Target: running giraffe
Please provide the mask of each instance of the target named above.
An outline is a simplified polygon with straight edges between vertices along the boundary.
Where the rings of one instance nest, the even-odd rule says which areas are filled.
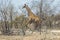
[[[29,19],[27,23],[28,25],[28,23],[32,23],[32,22],[36,23],[36,25],[35,29],[38,28],[36,27],[42,23],[42,19],[38,16],[34,14],[28,6],[29,5],[24,4],[23,8],[27,8],[26,9],[28,13],[28,19]]]

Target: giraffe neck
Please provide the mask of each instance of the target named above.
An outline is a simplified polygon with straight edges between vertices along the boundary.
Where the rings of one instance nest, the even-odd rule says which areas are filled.
[[[28,16],[34,15],[30,8],[27,6],[26,5],[26,9],[28,12]]]

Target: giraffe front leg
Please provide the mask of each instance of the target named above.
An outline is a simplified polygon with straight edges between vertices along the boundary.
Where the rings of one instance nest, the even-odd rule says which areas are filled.
[[[26,24],[27,28],[29,28],[28,25],[30,21],[30,20],[31,19],[27,20]]]
[[[29,24],[32,19],[30,17],[26,24]]]

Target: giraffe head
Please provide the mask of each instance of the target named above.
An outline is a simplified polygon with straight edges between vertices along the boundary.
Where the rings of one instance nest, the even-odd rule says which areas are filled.
[[[28,5],[24,4],[23,8],[24,8]]]

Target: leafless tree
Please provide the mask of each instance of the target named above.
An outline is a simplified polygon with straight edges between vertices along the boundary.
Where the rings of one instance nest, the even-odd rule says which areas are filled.
[[[5,0],[6,1],[2,0],[2,2],[1,1],[0,14],[1,14],[1,20],[2,20],[3,24],[2,24],[3,26],[2,29],[3,29],[3,34],[9,34],[10,33],[10,29],[12,27],[12,16],[14,11],[13,11],[14,8],[13,8],[13,5],[11,4],[11,1]],[[7,4],[7,2],[9,3]],[[4,5],[3,3],[5,3]],[[10,21],[9,18],[10,18]],[[11,21],[11,22],[8,22]],[[9,23],[11,23],[9,24]],[[11,26],[10,25],[11,24]]]

